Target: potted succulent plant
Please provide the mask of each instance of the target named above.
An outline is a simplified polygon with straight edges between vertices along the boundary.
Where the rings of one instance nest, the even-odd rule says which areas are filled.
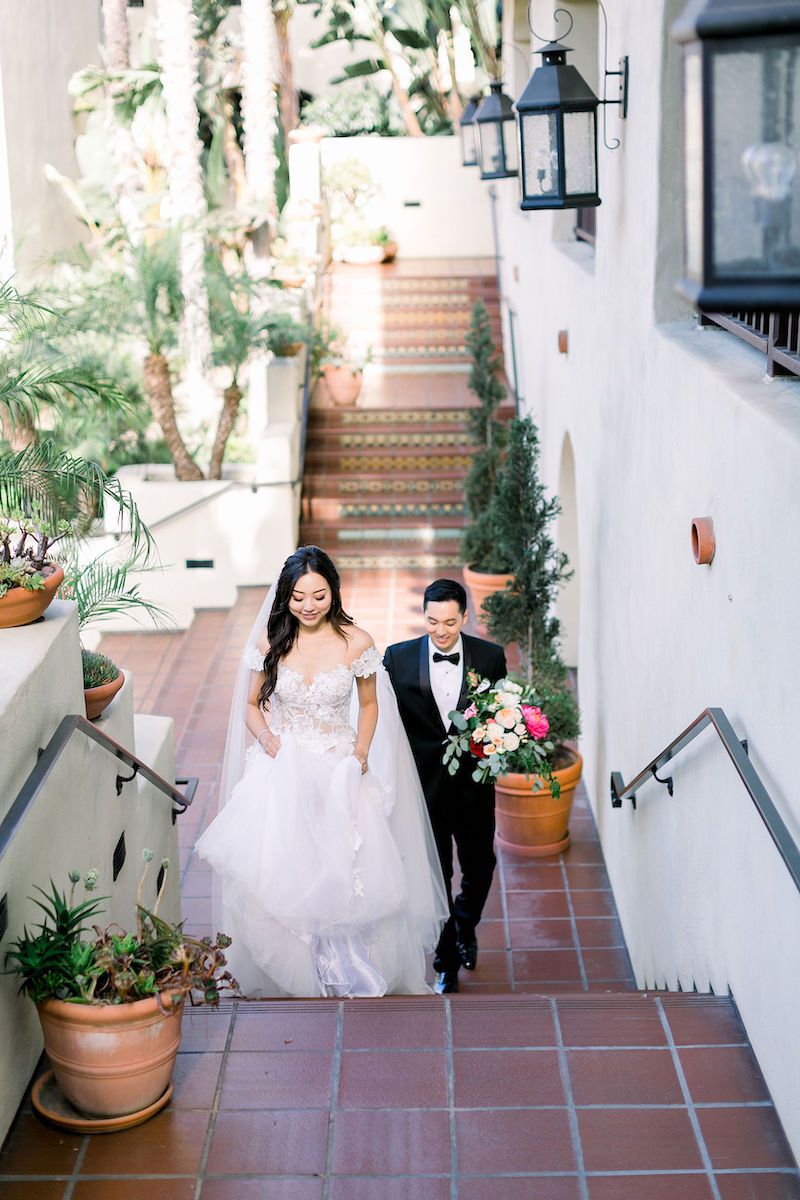
[[[500,380],[501,362],[492,339],[490,319],[483,302],[476,301],[466,341],[472,358],[468,386],[478,399],[478,405],[467,411],[470,433],[476,448],[465,483],[465,497],[469,521],[462,534],[460,548],[464,580],[471,594],[474,619],[479,629],[485,632],[484,600],[507,583],[514,564],[501,545],[493,526],[494,513],[492,502],[507,436],[506,425],[497,419],[497,411],[507,393]]]
[[[39,618],[53,599],[64,577],[63,568],[51,558],[52,547],[72,530],[66,521],[50,522],[35,505],[28,513],[19,508],[13,508],[0,517],[0,629],[26,625]]]
[[[340,326],[323,318],[315,330],[311,350],[311,368],[316,379],[324,379],[332,403],[344,406],[355,403],[361,389],[364,368],[371,358],[370,350],[359,356],[350,350],[346,333]]]
[[[145,863],[137,898],[135,927],[129,932],[115,925],[86,927],[100,911],[101,898],[89,897],[75,904],[74,891],[81,874],[72,871],[69,899],[51,882],[49,892],[36,888],[44,920],[30,933],[26,927],[6,954],[6,971],[21,978],[20,988],[36,1005],[56,1085],[79,1115],[102,1122],[102,1128],[122,1128],[150,1116],[169,1100],[171,1076],[180,1039],[181,1017],[185,1001],[217,1006],[221,990],[237,988],[227,969],[224,953],[231,941],[223,935],[199,940],[183,934],[182,923],[171,924],[157,916],[169,867],[168,859],[162,862],[161,882],[153,912],[141,906],[142,889],[153,854],[144,850]],[[88,893],[96,887],[99,873],[90,870],[83,882]]]

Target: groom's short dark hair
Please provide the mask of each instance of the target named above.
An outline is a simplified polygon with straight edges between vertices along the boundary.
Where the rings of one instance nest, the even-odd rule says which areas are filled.
[[[464,588],[457,580],[447,579],[438,579],[429,584],[425,590],[423,600],[423,611],[429,602],[456,601],[462,614],[467,610],[467,596]]]

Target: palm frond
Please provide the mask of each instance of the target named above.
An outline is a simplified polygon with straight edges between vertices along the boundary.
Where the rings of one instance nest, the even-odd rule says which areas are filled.
[[[60,593],[77,603],[79,627],[83,628],[91,622],[99,622],[118,615],[122,612],[130,612],[138,617],[137,610],[146,615],[159,627],[163,626],[170,613],[159,605],[147,600],[141,595],[139,583],[130,581],[129,573],[134,570],[140,571],[151,569],[144,566],[141,558],[135,557],[122,564],[108,561],[103,554],[81,567],[68,570]]]

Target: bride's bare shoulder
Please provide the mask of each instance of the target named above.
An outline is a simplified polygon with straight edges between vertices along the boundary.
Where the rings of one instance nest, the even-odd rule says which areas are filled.
[[[366,631],[356,626],[352,626],[347,629],[348,647],[353,658],[357,658],[366,650],[375,645],[373,637]]]

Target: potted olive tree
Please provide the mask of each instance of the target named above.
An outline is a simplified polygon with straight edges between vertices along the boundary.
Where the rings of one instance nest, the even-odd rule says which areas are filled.
[[[569,843],[568,826],[574,791],[581,774],[582,758],[570,744],[579,734],[579,710],[559,653],[559,622],[553,611],[558,592],[572,575],[567,556],[553,542],[551,527],[560,510],[559,498],[547,495],[539,477],[539,448],[537,427],[530,416],[510,422],[506,459],[496,481],[496,488],[488,516],[500,551],[514,567],[508,583],[485,601],[488,634],[507,647],[516,646],[520,657],[521,673],[529,701],[546,714],[553,751],[549,759],[556,786],[544,776],[513,771],[499,774],[496,783],[498,837],[502,846],[526,855],[539,856],[561,852]]]
[[[473,360],[467,385],[478,399],[478,405],[468,410],[469,431],[476,448],[465,483],[465,496],[469,522],[462,534],[460,549],[464,580],[471,594],[474,619],[480,629],[485,629],[482,607],[486,598],[507,582],[513,563],[500,543],[493,525],[495,513],[492,503],[507,436],[506,425],[497,419],[497,411],[507,393],[499,377],[501,370],[500,357],[493,343],[489,316],[482,302],[476,301],[466,341]]]
[[[153,854],[145,849],[133,928],[129,931],[115,925],[87,927],[100,911],[100,900],[89,896],[76,904],[74,893],[81,873],[72,871],[69,898],[51,882],[49,892],[37,887],[44,920],[30,932],[26,927],[8,950],[5,961],[7,972],[18,975],[21,989],[36,1005],[55,1082],[76,1114],[101,1131],[135,1124],[158,1111],[170,1098],[172,1072],[180,1040],[181,1018],[185,1001],[217,1006],[221,990],[237,988],[227,969],[224,953],[231,941],[225,935],[198,940],[183,933],[182,923],[172,924],[157,916],[169,868],[168,860],[162,861],[158,893],[152,912],[141,904],[143,888]],[[52,1079],[48,1073],[34,1084],[33,1101],[39,1111],[51,1116],[44,1094]],[[89,871],[83,880],[89,894],[97,886],[98,871]]]

